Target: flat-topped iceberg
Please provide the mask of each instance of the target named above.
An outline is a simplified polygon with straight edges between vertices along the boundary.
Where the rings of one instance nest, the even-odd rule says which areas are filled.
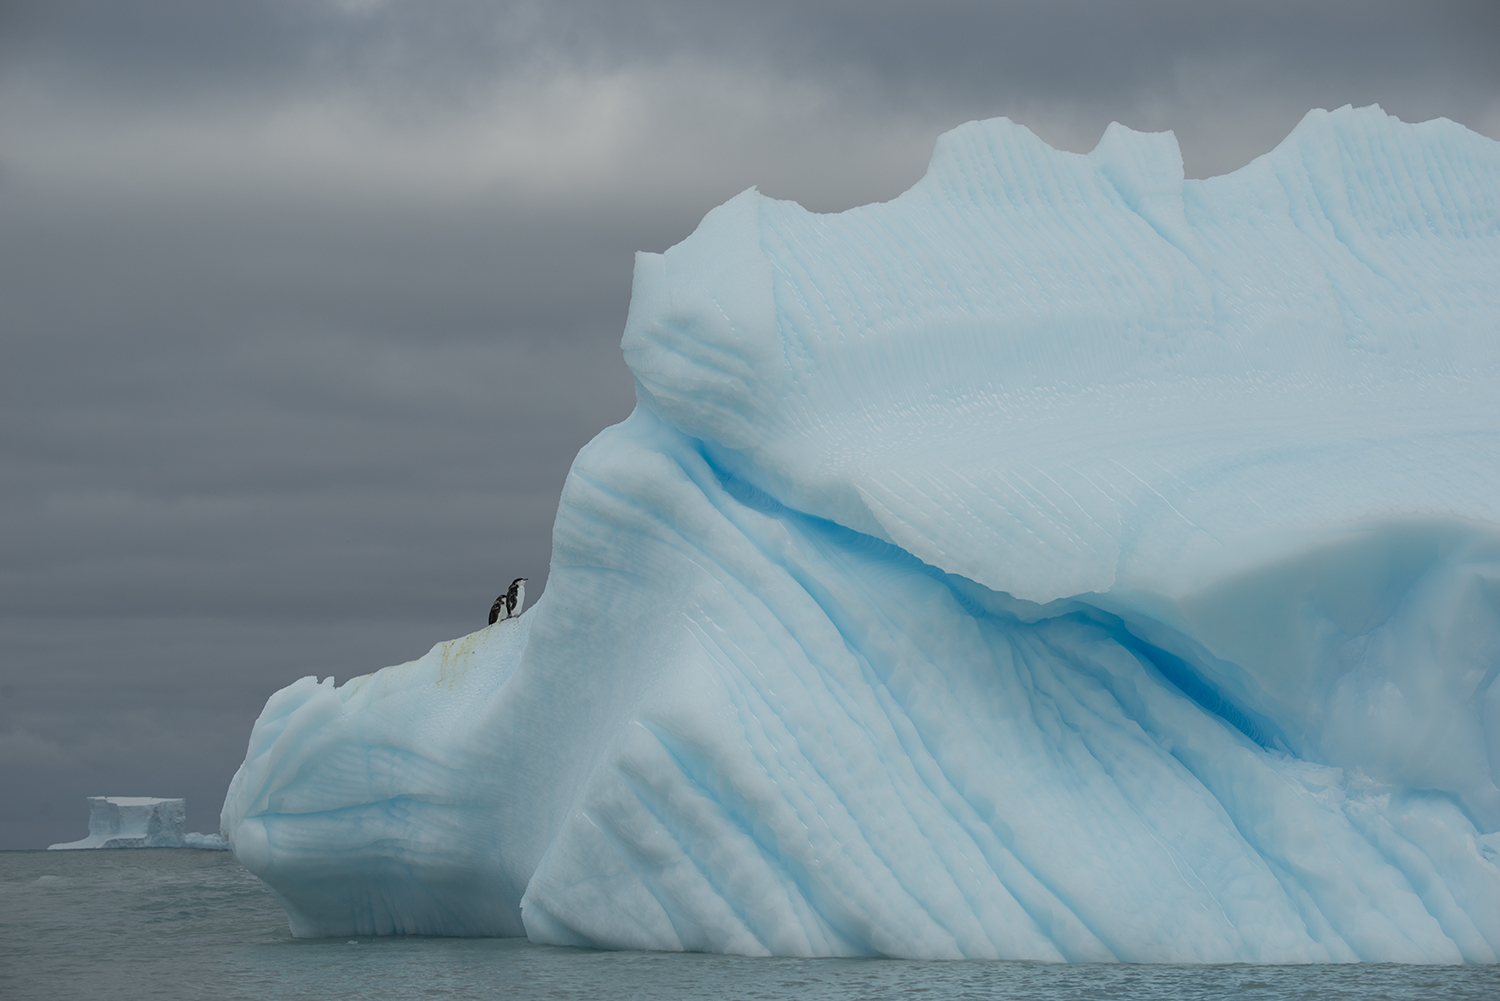
[[[637,411],[582,450],[563,489],[547,591],[531,611],[344,686],[307,678],[271,696],[227,797],[221,823],[239,858],[280,896],[295,934],[519,934],[553,944],[768,954],[1189,962],[1497,961],[1500,929],[1500,145],[1446,120],[1406,126],[1375,108],[1311,113],[1277,149],[1226,177],[1187,182],[1174,138],[1111,127],[1090,155],[1057,152],[1009,120],[971,123],[941,137],[925,178],[894,201],[823,216],[748,191],[710,213],[691,237],[662,255],[640,254],[622,348],[637,381]]]
[[[89,813],[89,836],[78,841],[50,845],[50,850],[108,848],[192,848],[225,850],[230,847],[223,837],[192,832],[185,833],[186,801],[180,798],[134,797],[88,797]]]

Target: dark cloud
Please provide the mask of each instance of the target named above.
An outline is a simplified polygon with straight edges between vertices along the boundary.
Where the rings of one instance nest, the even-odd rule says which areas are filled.
[[[544,79],[574,73],[599,76],[683,61],[728,68],[745,75],[804,81],[829,92],[846,112],[919,114],[947,126],[977,115],[1034,117],[1068,143],[1090,143],[1111,119],[1146,128],[1177,128],[1201,171],[1226,168],[1261,149],[1262,129],[1231,157],[1220,155],[1233,130],[1213,128],[1215,118],[1243,119],[1244,113],[1270,104],[1275,128],[1284,133],[1308,107],[1377,103],[1413,121],[1443,113],[1478,128],[1494,129],[1500,8],[1489,0],[1269,2],[1210,4],[1189,0],[1130,3],[1066,0],[1050,3],[857,0],[747,4],[690,0],[494,3],[475,0],[424,2],[248,0],[233,4],[96,2],[13,4],[5,50],[65,69],[68,78],[179,103],[302,94],[324,88],[361,92],[394,120],[451,113],[493,99],[489,84],[500,78]]]
[[[708,209],[751,184],[825,212],[896,195],[919,177],[937,134],[970,118],[1007,114],[1061,147],[1087,151],[1110,121],[1178,132],[1191,175],[1227,171],[1273,146],[1310,107],[1378,103],[1409,121],[1444,115],[1500,137],[1500,9],[1492,3],[702,3],[533,3],[258,0],[221,3],[15,1],[0,9],[0,484],[0,847],[33,847],[82,836],[87,794],[189,795],[194,827],[209,830],[254,718],[269,692],[307,673],[343,678],[407,658],[481,623],[494,594],[518,573],[544,588],[552,517],[571,457],[597,431],[629,413],[633,384],[617,353],[635,249],[660,250],[684,237]]]

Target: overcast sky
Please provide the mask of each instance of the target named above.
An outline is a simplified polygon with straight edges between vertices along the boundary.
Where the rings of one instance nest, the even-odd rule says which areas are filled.
[[[895,196],[921,176],[936,135],[970,119],[1008,115],[1060,148],[1087,152],[1109,122],[1177,133],[1190,177],[1228,172],[1273,147],[1310,108],[1377,103],[1408,122],[1443,116],[1500,139],[1500,3],[1048,2],[448,2],[444,0],[5,0],[0,11],[0,848],[34,848],[86,834],[86,795],[187,795],[190,829],[215,831],[225,789],[267,695],[304,674],[344,678],[408,659],[484,624],[490,601],[516,575],[545,586],[556,500],[575,451],[633,406],[633,383],[618,354],[635,250],[661,251],[686,236],[705,212],[748,186],[828,212]]]

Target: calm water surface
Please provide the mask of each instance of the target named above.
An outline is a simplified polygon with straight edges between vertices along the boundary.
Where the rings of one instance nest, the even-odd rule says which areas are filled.
[[[931,999],[1295,999],[1500,1000],[1500,969],[1492,967],[1324,966],[1318,967],[1062,965],[997,962],[760,959],[684,954],[605,952],[535,946],[522,940],[437,938],[292,940],[280,907],[261,884],[225,852],[142,850],[0,853],[0,997],[8,1001],[67,998],[113,999],[482,998],[547,999],[863,999],[908,997]]]

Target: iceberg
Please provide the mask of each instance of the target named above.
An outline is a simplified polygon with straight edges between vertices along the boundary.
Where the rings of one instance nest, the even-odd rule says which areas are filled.
[[[1500,212],[1500,144],[1446,120],[1406,125],[1374,108],[1311,112],[1276,149],[1227,176],[1186,181],[1175,137],[1111,126],[1091,154],[1059,152],[1007,119],[970,123],[940,137],[926,176],[895,200],[823,216],[749,190],[710,212],[691,236],[662,254],[639,254],[622,348],[637,385],[636,411],[581,450],[563,489],[546,592],[527,613],[437,646],[421,659],[344,682],[305,678],[270,697],[225,800],[221,827],[239,859],[279,896],[295,935],[520,935],[558,945],[749,954],[1201,963],[1495,962],[1500,951]]]
[[[229,850],[229,843],[219,835],[207,835],[194,832],[184,833],[186,814],[186,800],[180,798],[128,797],[89,797],[89,836],[77,841],[50,845],[48,850],[107,848],[173,848],[182,847],[219,850]]]

